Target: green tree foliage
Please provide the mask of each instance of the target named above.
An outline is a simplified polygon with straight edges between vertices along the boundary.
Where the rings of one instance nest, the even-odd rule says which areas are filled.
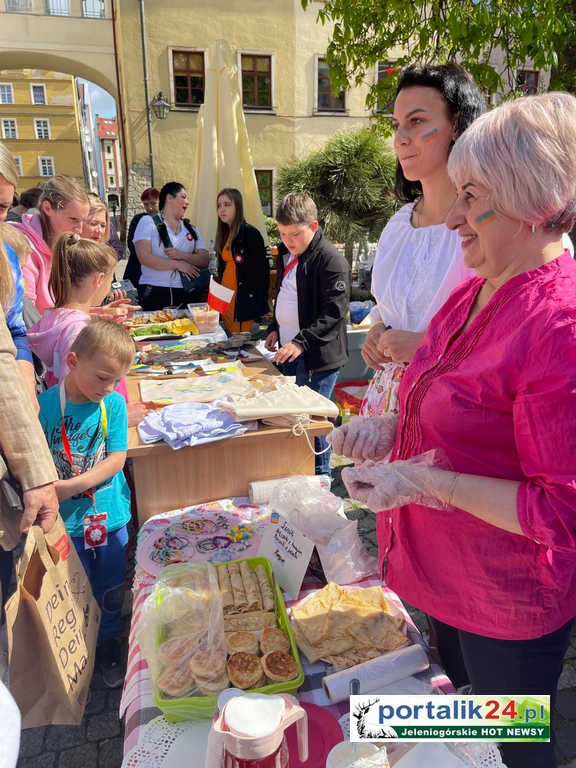
[[[425,63],[458,60],[469,70],[479,84],[492,92],[499,90],[507,91],[515,87],[514,70],[530,59],[537,70],[552,68],[559,74],[556,86],[568,87],[574,72],[557,70],[559,56],[569,48],[576,48],[576,0],[327,0],[317,13],[320,23],[334,23],[333,35],[327,53],[333,87],[337,89],[361,84],[376,64],[393,60],[396,67],[416,62]],[[391,101],[397,76],[391,75],[370,88],[367,104],[371,107]],[[490,56],[499,47],[502,51],[505,62],[500,72],[489,62]],[[305,10],[313,0],[301,0]]]
[[[278,195],[283,196],[291,192],[305,192],[314,199],[318,208],[319,221],[327,237],[334,242],[345,242],[351,248],[352,243],[377,239],[386,223],[395,210],[395,200],[393,193],[395,170],[395,157],[389,143],[369,127],[353,131],[343,131],[336,134],[320,149],[280,169],[277,184]]]

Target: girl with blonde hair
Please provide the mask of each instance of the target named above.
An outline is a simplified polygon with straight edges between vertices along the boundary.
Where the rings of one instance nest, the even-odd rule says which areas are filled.
[[[54,249],[49,282],[49,288],[54,301],[54,307],[47,310],[39,321],[28,330],[29,346],[48,368],[46,380],[48,386],[54,385],[67,374],[66,358],[72,344],[79,333],[90,321],[92,307],[99,305],[108,294],[113,277],[116,260],[114,251],[107,245],[80,238],[77,233],[65,233],[57,239]]]
[[[88,195],[81,185],[71,176],[57,175],[47,181],[43,190],[39,203],[39,214],[24,214],[21,223],[14,222],[12,226],[20,230],[29,240],[31,249],[30,255],[23,269],[26,294],[33,302],[41,314],[54,303],[49,291],[49,283],[52,260],[52,248],[59,236],[65,232],[81,234],[83,223],[88,215],[90,207]]]

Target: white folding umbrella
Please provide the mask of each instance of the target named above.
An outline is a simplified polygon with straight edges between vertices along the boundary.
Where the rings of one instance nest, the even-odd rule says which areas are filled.
[[[266,230],[252,160],[243,108],[238,76],[238,69],[234,55],[225,39],[211,43],[207,56],[205,79],[205,99],[198,113],[196,146],[192,193],[192,219],[198,226],[206,243],[214,238],[217,224],[216,199],[219,190],[224,187],[237,187],[243,194],[245,216],[248,222],[259,229],[266,240]]]

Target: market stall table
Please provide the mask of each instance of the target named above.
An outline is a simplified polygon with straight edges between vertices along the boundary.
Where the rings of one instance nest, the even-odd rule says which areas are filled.
[[[295,436],[289,427],[259,426],[258,430],[215,442],[174,451],[166,443],[144,444],[134,426],[128,430],[128,456],[132,463],[139,526],[153,515],[176,508],[199,503],[206,499],[247,495],[250,481],[278,478],[293,475],[313,475],[315,470],[313,453],[305,436]],[[281,375],[271,363],[263,358],[261,362],[247,363],[245,371],[247,375]],[[328,433],[333,428],[329,421],[314,419],[307,431],[309,439]],[[129,376],[127,380],[128,395],[131,402],[140,402],[139,376]]]
[[[125,717],[124,768],[147,764],[140,761],[145,748],[142,743],[146,738],[146,725],[162,714],[154,704],[153,687],[148,666],[139,646],[137,638],[138,628],[144,602],[152,590],[159,567],[149,559],[150,542],[163,534],[168,525],[177,525],[183,514],[183,509],[155,516],[148,520],[138,533],[137,562],[133,589],[134,593],[132,623],[130,632],[128,662],[120,709],[120,718]],[[301,657],[306,680],[297,695],[301,702],[318,705],[337,719],[348,714],[348,701],[331,706],[322,687],[322,680],[330,666],[322,662],[311,664]],[[248,498],[237,498],[199,504],[198,514],[214,515],[220,511],[250,509]],[[194,740],[195,754],[195,765],[202,766],[203,754],[211,721],[196,721],[189,736]],[[432,664],[428,670],[417,676],[440,692],[454,692],[450,682],[438,665]],[[383,587],[385,599],[401,612],[407,623],[408,635],[413,642],[423,644],[423,639],[398,598],[393,592]],[[162,719],[158,722],[161,739],[169,741],[183,731],[174,725],[171,737],[171,726]],[[322,588],[323,584],[315,578],[306,578],[298,600]],[[367,587],[380,584],[378,576],[359,581],[357,586]],[[258,508],[252,507],[256,520],[261,519]],[[286,600],[288,609],[294,601]],[[162,765],[161,761],[152,764]]]

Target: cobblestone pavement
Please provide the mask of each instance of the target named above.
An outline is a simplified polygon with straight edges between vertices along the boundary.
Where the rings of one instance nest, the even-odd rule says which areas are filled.
[[[118,713],[121,691],[106,689],[100,675],[96,672],[92,683],[89,702],[82,722],[78,727],[54,726],[23,731],[20,758],[17,768],[120,768],[122,763],[123,727],[118,718]],[[555,714],[558,764],[564,768],[576,768],[576,630],[574,630],[571,644],[566,657],[560,682]],[[377,550],[375,516],[367,510],[355,508],[347,499],[345,506],[347,517],[358,520],[359,532],[369,551],[375,555]],[[425,617],[420,611],[408,606],[414,621],[425,635],[427,627]],[[347,494],[340,480],[340,471],[335,469],[333,491],[344,498]],[[125,618],[124,641],[126,651],[129,626],[129,616]]]

